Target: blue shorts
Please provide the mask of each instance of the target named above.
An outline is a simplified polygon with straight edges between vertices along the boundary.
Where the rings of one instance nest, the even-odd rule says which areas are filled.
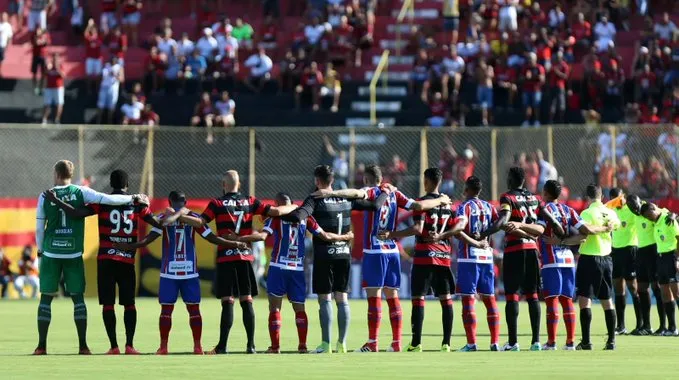
[[[539,107],[541,103],[542,95],[543,94],[539,91],[535,91],[537,92],[524,92],[523,95],[523,103],[525,107]]]
[[[282,297],[286,294],[291,303],[304,303],[305,301],[307,292],[305,275],[304,271],[288,270],[270,266],[269,268],[267,280],[267,286],[268,294],[277,297]]]
[[[541,272],[542,277],[543,297],[563,296],[573,298],[575,291],[575,267],[552,267],[550,268],[543,268]]]
[[[495,276],[493,263],[484,263],[462,262],[458,263],[457,278],[457,284],[456,293],[464,295],[473,295],[477,294],[486,295],[495,295]]]
[[[485,109],[493,108],[493,87],[479,86],[477,88],[477,100],[480,106]]]
[[[445,31],[455,31],[459,29],[460,21],[459,17],[445,17],[444,20],[444,24],[443,26]]]
[[[181,292],[182,300],[187,304],[198,304],[201,300],[201,295],[200,280],[198,277],[186,279],[170,279],[161,277],[159,287],[159,304],[175,304],[178,298],[179,293]]]
[[[396,253],[390,253],[388,254],[364,254],[362,264],[362,274],[363,280],[361,285],[365,288],[385,288],[400,289],[401,279],[400,254]]]

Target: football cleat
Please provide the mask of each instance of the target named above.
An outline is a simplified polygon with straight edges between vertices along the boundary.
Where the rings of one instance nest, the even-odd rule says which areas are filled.
[[[477,347],[476,344],[467,344],[457,351],[462,352],[475,352],[477,351]]]
[[[530,351],[541,351],[542,349],[542,345],[538,342],[536,342],[532,344],[530,348]]]
[[[511,345],[508,343],[507,343],[502,347],[502,351],[514,351],[516,352],[520,351],[520,347],[518,343],[518,342],[513,345]]]
[[[298,353],[303,354],[305,354],[309,352],[308,348],[307,348],[306,344],[300,344],[298,347]]]
[[[581,342],[576,346],[576,350],[593,350],[593,345],[590,343],[585,343]]]
[[[406,349],[406,352],[423,352],[422,345],[420,344],[416,346],[409,345]]]
[[[451,348],[449,344],[442,344],[440,351],[441,352],[451,352]]]
[[[224,348],[216,347],[211,350],[206,352],[205,354],[210,355],[219,355],[228,354],[228,351]]]
[[[630,332],[629,335],[636,336],[643,336],[648,335],[648,333],[646,329],[642,328],[636,328]]]
[[[572,351],[576,350],[574,343],[567,343],[564,347],[563,349],[566,351]]]
[[[679,331],[675,330],[674,331],[670,330],[667,330],[663,332],[662,336],[667,337],[674,337],[679,336]]]
[[[156,351],[156,355],[168,355],[168,349],[165,347],[161,347]]]
[[[557,347],[555,343],[550,343],[548,342],[543,345],[541,349],[545,351],[553,351],[557,350]]]
[[[39,347],[35,349],[32,355],[37,356],[47,355],[47,352],[45,348],[41,348]]]
[[[140,352],[135,349],[134,347],[130,346],[126,346],[125,349],[125,354],[128,355],[140,355]]]
[[[193,350],[193,354],[198,355],[203,355],[204,353],[204,352],[201,346],[195,346]]]
[[[248,345],[246,348],[246,354],[257,354],[256,349],[254,345]]]
[[[88,347],[84,347],[79,349],[79,355],[93,355]]]
[[[309,352],[312,354],[328,354],[332,353],[332,351],[330,347],[330,344],[325,342],[322,342],[317,348],[312,351]]]
[[[615,350],[616,346],[615,342],[607,342],[605,345],[604,350]]]
[[[402,350],[402,348],[400,342],[392,342],[390,346],[387,348],[386,352],[401,352]]]
[[[106,355],[119,355],[121,353],[119,347],[115,347],[110,349],[106,352]]]
[[[354,351],[354,352],[359,353],[370,353],[379,352],[378,347],[376,342],[367,342],[360,348]]]
[[[490,351],[495,352],[497,352],[501,351],[501,347],[496,343],[490,345]]]
[[[338,353],[347,353],[348,351],[345,343],[338,341],[336,344],[336,348],[335,352]]]
[[[617,329],[616,327],[615,334],[618,335],[627,335],[628,333],[627,329],[624,327],[618,327]]]
[[[663,327],[660,327],[654,332],[650,335],[657,336],[663,336],[663,333],[667,330]]]
[[[277,347],[275,348],[271,346],[269,346],[267,350],[266,349],[265,354],[279,354],[281,353],[280,348]]]

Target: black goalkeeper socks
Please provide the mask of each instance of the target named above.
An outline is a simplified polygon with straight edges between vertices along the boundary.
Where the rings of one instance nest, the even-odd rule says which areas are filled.
[[[255,321],[255,317],[253,305],[251,299],[246,301],[241,301],[240,303],[242,310],[242,317],[244,326],[245,326],[247,338],[247,347],[249,348],[254,347]]]
[[[126,306],[124,312],[124,321],[126,337],[126,346],[133,347],[133,342],[136,329],[137,319],[137,311],[135,305]]]
[[[227,346],[229,334],[231,329],[233,325],[234,315],[233,311],[234,307],[233,302],[226,301],[222,301],[222,309],[220,321],[220,336],[219,341],[216,348],[218,349],[225,350]]]
[[[412,302],[411,325],[412,333],[412,338],[411,345],[415,347],[421,344],[422,329],[424,318],[424,300],[420,299],[413,299]]]
[[[110,347],[113,348],[119,347],[118,346],[116,334],[116,317],[114,307],[113,305],[103,305],[102,316],[105,327],[106,332],[110,342]]]

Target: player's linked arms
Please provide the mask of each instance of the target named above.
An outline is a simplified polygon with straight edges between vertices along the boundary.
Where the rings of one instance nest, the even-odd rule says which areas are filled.
[[[133,250],[145,247],[150,244],[162,235],[158,233],[153,231],[152,231],[142,240],[135,243],[126,243],[114,242],[112,246],[116,249],[126,251]]]
[[[354,237],[352,230],[347,233],[340,235],[333,233],[322,231],[319,235],[320,238],[328,242],[351,241]]]
[[[44,192],[43,193],[44,198],[54,204],[62,210],[63,210],[66,215],[71,218],[84,218],[91,215],[95,215],[94,211],[86,207],[76,208],[70,204],[58,198],[55,191],[53,189],[49,189]]]

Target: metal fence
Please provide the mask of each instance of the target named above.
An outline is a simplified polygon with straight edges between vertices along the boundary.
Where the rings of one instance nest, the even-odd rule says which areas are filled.
[[[94,189],[107,190],[109,172],[118,167],[130,172],[131,190],[161,197],[173,189],[181,189],[192,197],[210,197],[220,193],[221,174],[230,168],[241,172],[242,191],[264,198],[273,197],[278,191],[286,191],[299,200],[313,188],[313,168],[320,163],[335,166],[341,183],[360,188],[362,167],[374,163],[381,165],[387,179],[411,195],[424,192],[420,174],[426,167],[437,166],[444,171],[444,190],[457,198],[461,197],[463,179],[471,172],[481,178],[485,186],[484,197],[496,199],[505,187],[505,173],[510,166],[520,164],[528,170],[530,187],[539,190],[541,172],[545,178],[549,162],[556,167],[558,175],[570,189],[572,196],[578,196],[589,182],[599,181],[603,187],[620,186],[648,197],[661,197],[677,191],[677,146],[679,140],[677,128],[669,125],[545,126],[537,129],[505,128],[430,129],[426,128],[239,128],[215,131],[215,142],[208,145],[204,129],[174,127],[137,130],[131,127],[113,126],[67,126],[5,125],[0,127],[0,161],[4,165],[0,175],[0,197],[32,197],[51,184],[51,167],[58,159],[71,159],[76,165],[79,179],[92,176]]]

